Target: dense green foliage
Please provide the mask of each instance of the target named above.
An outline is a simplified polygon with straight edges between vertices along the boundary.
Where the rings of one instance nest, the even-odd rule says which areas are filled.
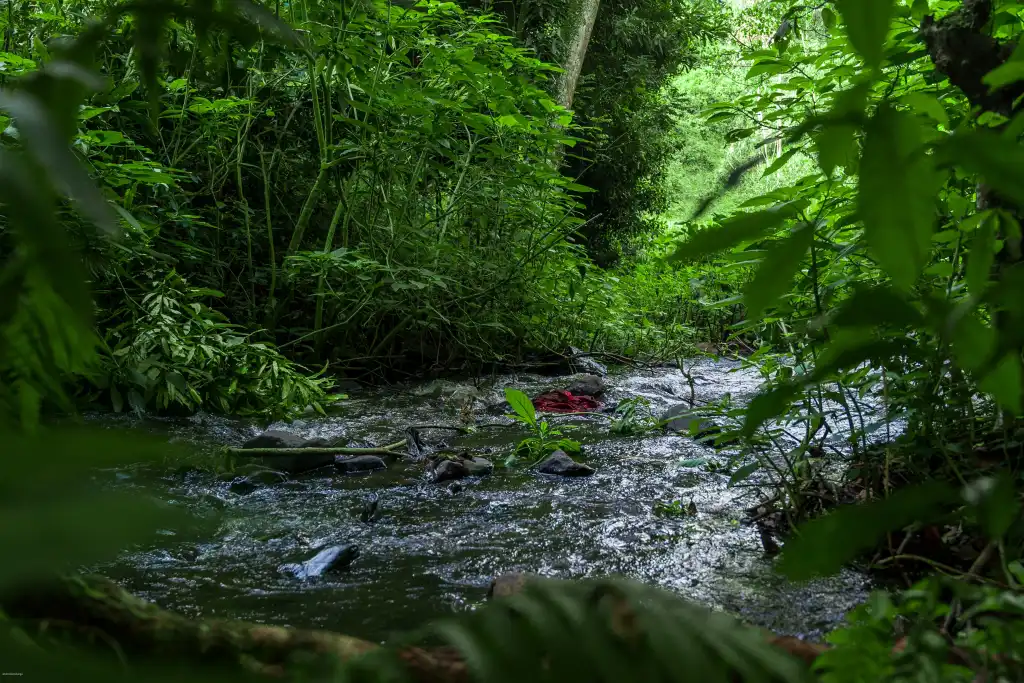
[[[684,260],[719,254],[712,271],[740,262],[754,267],[741,292],[746,319],[733,330],[759,337],[765,344],[753,358],[768,384],[747,408],[728,411],[756,459],[733,474],[734,483],[759,481],[773,489],[791,524],[840,502],[872,501],[812,520],[787,547],[779,568],[797,579],[823,574],[866,552],[879,564],[915,574],[938,562],[954,576],[1002,585],[1008,592],[977,593],[963,585],[925,584],[903,595],[899,608],[879,602],[851,616],[856,625],[833,636],[843,647],[821,661],[829,680],[972,680],[981,661],[1002,650],[1015,668],[1021,654],[1012,643],[1017,607],[998,617],[989,612],[1016,599],[1018,561],[1024,551],[1019,503],[1021,385],[1019,171],[1024,160],[1017,103],[1020,92],[1015,48],[1024,26],[1019,2],[831,2],[815,9],[775,2],[779,32],[745,51],[748,85],[742,95],[708,108],[711,123],[733,122],[728,137],[755,140],[761,150],[780,145],[781,156],[773,162],[759,151],[736,165],[725,189],[744,184],[745,175],[777,173],[802,156],[818,162],[801,176],[746,201],[704,230],[692,229],[676,254]],[[893,659],[889,634],[897,612],[913,623],[907,654]],[[913,538],[935,524],[982,543],[974,546],[945,538],[930,546]],[[966,649],[966,659],[940,675],[938,666],[949,654],[949,639]],[[837,465],[844,480],[828,484],[822,474]]]

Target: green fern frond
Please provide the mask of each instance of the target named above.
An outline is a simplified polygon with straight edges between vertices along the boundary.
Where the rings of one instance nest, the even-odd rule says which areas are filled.
[[[588,683],[663,682],[694,683],[727,683],[732,681],[786,683],[807,680],[807,667],[767,642],[763,634],[727,615],[705,609],[665,591],[624,580],[606,580],[582,583],[541,580],[529,584],[523,593],[489,605],[470,614],[438,624],[418,636],[442,640],[460,654],[456,661],[464,662],[466,669],[440,667],[432,672],[420,671],[410,664],[406,669],[412,680],[461,679],[501,683],[584,682]],[[355,661],[346,668],[342,679],[352,681],[392,679],[396,674],[394,657],[401,645],[389,646],[390,661],[384,653]]]

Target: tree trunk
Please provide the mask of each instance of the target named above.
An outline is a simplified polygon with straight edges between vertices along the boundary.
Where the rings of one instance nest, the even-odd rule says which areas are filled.
[[[567,51],[563,66],[564,70],[558,85],[557,102],[567,109],[571,109],[578,80],[580,76],[591,36],[598,14],[600,0],[581,0],[575,19],[573,39]]]
[[[332,632],[300,629],[226,620],[194,620],[160,608],[129,593],[111,581],[99,577],[61,578],[0,599],[4,615],[24,625],[38,623],[40,636],[69,636],[78,643],[84,639],[95,646],[112,648],[124,664],[168,662],[219,666],[271,678],[289,677],[301,672],[315,676],[329,676],[340,664],[381,650],[379,645],[354,637]],[[466,664],[452,648],[423,649],[409,647],[398,654],[413,682],[420,683],[466,683],[468,679]],[[19,662],[3,662],[9,669]]]

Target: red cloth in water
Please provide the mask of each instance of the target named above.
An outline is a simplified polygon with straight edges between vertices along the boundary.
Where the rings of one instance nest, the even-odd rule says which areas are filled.
[[[569,413],[589,412],[598,409],[602,404],[592,397],[586,396],[576,396],[567,391],[561,390],[553,390],[540,395],[533,399],[534,408],[540,412]]]

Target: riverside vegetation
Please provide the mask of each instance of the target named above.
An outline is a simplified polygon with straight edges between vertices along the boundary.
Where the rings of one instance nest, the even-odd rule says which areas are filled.
[[[828,682],[1019,680],[1024,539],[1020,512],[1024,322],[1021,246],[1024,3],[1013,0],[766,0],[729,7],[713,0],[489,4],[153,0],[128,3],[8,0],[0,5],[0,436],[4,445],[0,539],[0,658],[50,679],[294,677],[382,679],[411,673],[425,680],[799,680],[809,671],[723,614],[709,616],[665,593],[626,582],[600,581],[590,592],[548,583],[430,631],[434,649],[370,645],[341,635],[184,620],[139,603],[108,584],[72,577],[79,568],[190,520],[144,496],[100,490],[86,475],[95,468],[165,456],[175,446],[66,419],[82,409],[187,414],[201,411],[275,419],[344,399],[335,383],[557,361],[576,347],[622,361],[662,362],[709,348],[746,348],[765,385],[753,401],[701,407],[734,449],[729,482],[758,494],[752,514],[765,536],[786,538],[777,569],[796,581],[833,572],[854,561],[885,572],[893,583],[851,614],[813,663],[814,676]],[[537,433],[519,452],[530,461],[559,439],[520,397],[510,393],[516,414]],[[652,426],[632,419],[636,406],[624,406],[612,423],[624,433]]]

